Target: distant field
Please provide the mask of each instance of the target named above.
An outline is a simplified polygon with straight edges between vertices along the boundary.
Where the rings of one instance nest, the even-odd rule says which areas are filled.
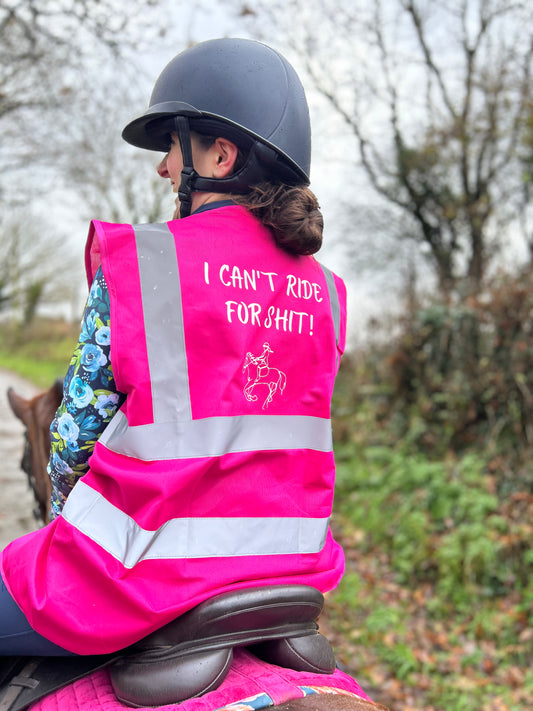
[[[63,321],[55,321],[47,319],[39,319],[36,323],[24,328],[7,324],[0,325],[0,367],[17,373],[29,380],[39,387],[45,388],[57,378],[65,375],[72,354],[76,344],[79,333],[79,326],[70,324]]]

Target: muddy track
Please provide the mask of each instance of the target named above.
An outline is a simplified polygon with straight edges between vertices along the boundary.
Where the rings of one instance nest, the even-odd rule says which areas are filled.
[[[23,447],[23,425],[14,415],[9,407],[6,394],[9,387],[13,387],[17,392],[25,397],[30,397],[38,392],[34,386],[13,373],[0,369],[0,534],[0,549],[13,539],[35,529],[37,525],[32,513],[33,505],[33,497],[28,487],[26,476],[20,469],[20,463]]]

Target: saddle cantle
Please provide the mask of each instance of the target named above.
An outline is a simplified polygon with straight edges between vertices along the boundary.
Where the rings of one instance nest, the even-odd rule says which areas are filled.
[[[115,654],[89,657],[45,658],[16,658],[4,658],[4,665],[0,667],[0,711],[21,711],[37,699],[103,666],[108,668],[113,688],[119,700],[133,707],[161,706],[182,701],[215,689],[220,685],[229,671],[235,646],[247,646],[252,653],[268,662],[298,670],[329,674],[335,671],[335,659],[329,642],[319,633],[316,621],[323,607],[323,595],[317,590],[307,586],[294,585],[251,588],[219,595],[206,601],[130,647]],[[15,677],[7,671],[11,664],[15,669]]]

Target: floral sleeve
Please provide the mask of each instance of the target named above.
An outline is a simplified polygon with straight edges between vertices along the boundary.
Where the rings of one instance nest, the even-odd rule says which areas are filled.
[[[84,314],[79,341],[71,360],[64,382],[63,400],[51,425],[51,452],[48,470],[52,483],[51,518],[59,515],[71,490],[79,478],[87,472],[89,458],[98,439],[125,398],[117,391],[110,361],[110,305],[108,289],[100,266],[97,271],[90,292]]]

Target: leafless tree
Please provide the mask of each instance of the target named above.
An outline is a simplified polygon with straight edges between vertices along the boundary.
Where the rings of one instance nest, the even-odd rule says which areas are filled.
[[[107,221],[132,223],[153,222],[171,218],[174,210],[173,198],[168,183],[158,176],[156,168],[163,155],[133,147],[123,141],[121,134],[124,125],[147,105],[147,88],[137,86],[118,72],[103,82],[98,76],[72,99],[69,111],[58,114],[55,130],[60,134],[68,150],[57,156],[54,163],[59,189],[71,203],[74,212],[85,220],[96,218]]]
[[[2,267],[0,273],[0,305],[16,306],[18,316],[30,318],[37,307],[56,299],[70,299],[69,292],[80,287],[81,269],[75,269],[69,255],[77,241],[82,252],[84,234],[75,235],[83,220],[76,223],[53,215],[58,203],[61,210],[71,201],[73,217],[88,218],[144,220],[156,218],[161,200],[132,163],[132,156],[117,155],[116,140],[108,140],[113,128],[120,142],[120,123],[115,114],[133,112],[142,105],[134,90],[141,82],[141,70],[130,58],[156,39],[159,45],[169,16],[158,12],[163,0],[34,0],[0,0],[0,247]],[[130,105],[123,94],[127,85],[131,90]],[[96,96],[93,84],[99,84],[100,96]],[[82,263],[79,252],[75,264]]]
[[[52,225],[47,224],[30,210],[23,211],[13,210],[9,216],[0,219],[0,311],[11,313],[17,321],[28,323],[32,320],[38,307],[43,306],[57,307],[58,302],[65,302],[66,295],[69,291],[69,277],[75,268],[76,261],[73,251],[65,242],[63,235],[54,231]]]
[[[58,136],[54,132],[54,111],[68,109],[73,97],[84,86],[88,74],[98,72],[104,73],[111,68],[134,47],[144,47],[164,32],[165,16],[157,11],[163,0],[98,0],[0,0],[0,130],[2,138],[0,148],[1,188],[5,193],[13,179],[11,174],[27,169],[26,161],[45,163],[57,153]],[[128,65],[125,61],[120,71],[128,72]],[[12,190],[8,199],[13,199]]]
[[[533,99],[529,105],[522,136],[522,142],[520,154],[521,163],[523,167],[524,191],[524,200],[520,214],[520,220],[522,231],[526,237],[529,254],[529,267],[533,262],[533,170]]]
[[[532,72],[533,64],[533,6],[529,2],[498,0],[353,0],[349,3],[338,0],[260,0],[252,4],[236,2],[238,11],[257,29],[260,23],[264,38],[291,47],[335,115],[341,116],[355,141],[354,150],[375,192],[409,218],[410,229],[404,236],[424,247],[444,295],[459,288],[466,293],[479,290],[495,255],[500,253],[525,199],[522,167],[518,158],[522,130],[533,98]]]
[[[95,51],[95,44],[99,52],[106,51],[117,54],[133,42],[139,43],[140,35],[128,33],[130,29],[155,6],[159,5],[159,0],[130,0],[126,3],[115,0],[31,0],[0,0],[0,117],[25,107],[39,109],[46,104],[51,68],[55,77],[59,68],[80,68],[87,56]],[[143,28],[144,37],[153,35],[160,27]]]

